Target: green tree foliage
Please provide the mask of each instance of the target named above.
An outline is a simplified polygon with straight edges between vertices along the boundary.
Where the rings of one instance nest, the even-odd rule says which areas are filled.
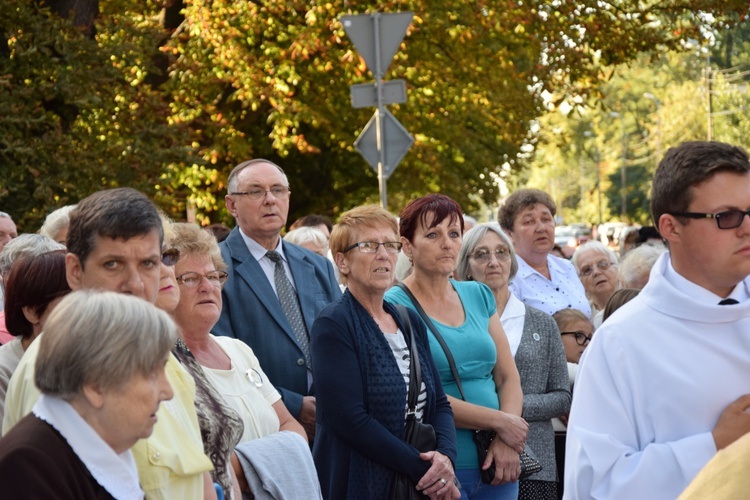
[[[599,82],[610,76],[609,66],[633,61],[642,52],[679,46],[680,41],[735,20],[748,9],[744,0],[647,1],[487,1],[429,0],[358,2],[339,0],[328,2],[286,1],[170,0],[165,6],[152,0],[86,0],[86,13],[99,12],[95,20],[65,7],[70,0],[49,2],[59,16],[33,2],[10,0],[0,4],[0,27],[9,43],[0,52],[0,207],[10,211],[26,231],[35,228],[47,211],[104,187],[128,184],[149,193],[178,219],[194,206],[201,221],[228,219],[222,207],[225,179],[234,164],[251,157],[267,157],[287,169],[293,193],[291,219],[310,211],[334,215],[357,204],[378,200],[376,175],[351,146],[373,111],[351,109],[348,85],[372,80],[338,20],[345,13],[412,11],[416,14],[403,45],[385,78],[407,80],[408,101],[391,109],[417,141],[389,181],[390,207],[397,209],[414,196],[437,190],[454,197],[468,210],[498,197],[494,177],[503,170],[515,177],[519,166],[516,158],[549,104],[596,97]]]
[[[721,33],[710,55],[715,67],[711,74],[713,139],[739,145],[750,151],[750,74],[750,24],[741,24],[735,28]]]
[[[0,22],[3,32],[8,34],[8,50],[0,63],[0,207],[12,214],[22,230],[34,231],[50,210],[74,202],[98,189],[119,186],[132,186],[152,195],[165,165],[175,164],[190,157],[189,146],[183,143],[180,128],[166,123],[170,110],[160,94],[140,82],[149,66],[142,60],[145,44],[151,50],[154,33],[137,26],[138,21],[131,17],[108,16],[103,19],[97,36],[92,39],[70,22],[31,2],[0,2]]]
[[[750,104],[747,83],[750,76],[750,24],[742,23],[710,34],[703,47],[690,42],[682,53],[667,52],[656,55],[641,55],[628,65],[617,69],[613,78],[600,86],[601,99],[587,101],[587,106],[568,107],[549,114],[540,120],[539,134],[535,138],[535,153],[526,166],[528,173],[521,176],[534,185],[554,193],[565,222],[598,223],[598,184],[603,192],[602,221],[619,220],[651,225],[648,204],[651,178],[660,158],[668,148],[689,140],[705,140],[708,136],[708,89],[706,75],[707,63],[711,63],[711,82],[713,139],[749,148],[750,123],[746,117]],[[623,163],[626,171],[626,216],[622,217],[622,187],[621,176]]]

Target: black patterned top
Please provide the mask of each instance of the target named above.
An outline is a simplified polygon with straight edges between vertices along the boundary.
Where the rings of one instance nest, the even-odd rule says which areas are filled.
[[[244,426],[239,414],[226,403],[222,397],[208,380],[201,366],[181,339],[178,339],[172,352],[193,377],[196,385],[196,393],[195,404],[205,452],[215,466],[211,478],[221,486],[227,499],[233,499],[230,466],[230,456],[243,434]]]

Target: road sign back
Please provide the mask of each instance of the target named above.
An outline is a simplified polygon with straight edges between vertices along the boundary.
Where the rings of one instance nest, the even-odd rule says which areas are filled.
[[[378,107],[377,96],[377,84],[372,83],[368,84],[358,84],[350,86],[351,94],[351,103],[354,108],[373,107]],[[406,102],[406,89],[404,80],[394,80],[390,81],[381,81],[382,90],[382,104],[387,105],[395,103],[402,103]]]
[[[377,81],[381,79],[398,49],[414,14],[408,11],[403,13],[348,15],[341,17],[341,21],[348,36],[364,59],[367,66],[373,73]],[[375,31],[375,25],[379,27],[377,37]],[[378,40],[381,47],[377,48],[376,39]],[[377,22],[373,22],[374,17],[378,17]]]
[[[386,179],[393,173],[403,157],[414,142],[413,138],[403,126],[388,110],[384,110],[382,147],[384,151],[384,157],[383,174]],[[355,142],[355,147],[377,173],[379,158],[377,143],[377,130],[376,119],[378,112],[377,110]]]

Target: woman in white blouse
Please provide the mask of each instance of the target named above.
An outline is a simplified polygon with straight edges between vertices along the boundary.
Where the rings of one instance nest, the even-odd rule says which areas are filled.
[[[555,242],[554,237],[556,206],[553,199],[542,190],[525,188],[516,191],[508,197],[499,211],[498,219],[502,228],[511,239],[518,259],[518,271],[510,288],[514,295],[524,303],[551,315],[561,309],[575,308],[590,316],[591,310],[584,288],[573,265],[568,260],[550,255]]]
[[[250,347],[240,340],[212,335],[211,330],[219,318],[222,307],[221,289],[227,275],[218,245],[213,236],[196,224],[186,223],[176,223],[172,226],[174,232],[172,246],[181,252],[179,260],[175,265],[176,280],[180,289],[180,300],[172,315],[179,328],[179,337],[186,349],[200,365],[206,377],[229,406],[240,415],[244,428],[240,443],[265,437],[280,431],[293,431],[307,440],[307,436],[302,426],[294,419],[285,406],[280,395],[268,379]],[[230,458],[242,490],[247,492],[249,486],[243,481],[243,472],[235,454]]]

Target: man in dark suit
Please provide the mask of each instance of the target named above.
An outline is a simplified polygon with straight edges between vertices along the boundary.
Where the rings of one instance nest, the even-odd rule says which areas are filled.
[[[308,250],[284,241],[279,234],[286,223],[290,194],[288,179],[281,168],[268,160],[257,159],[244,162],[235,167],[228,177],[228,193],[225,198],[228,209],[238,224],[220,245],[223,258],[228,266],[229,277],[222,290],[223,311],[213,333],[241,339],[253,349],[270,381],[280,392],[287,408],[303,425],[312,440],[315,429],[315,399],[312,393],[312,369],[309,356],[309,332],[316,317],[323,308],[341,295],[331,262]]]

